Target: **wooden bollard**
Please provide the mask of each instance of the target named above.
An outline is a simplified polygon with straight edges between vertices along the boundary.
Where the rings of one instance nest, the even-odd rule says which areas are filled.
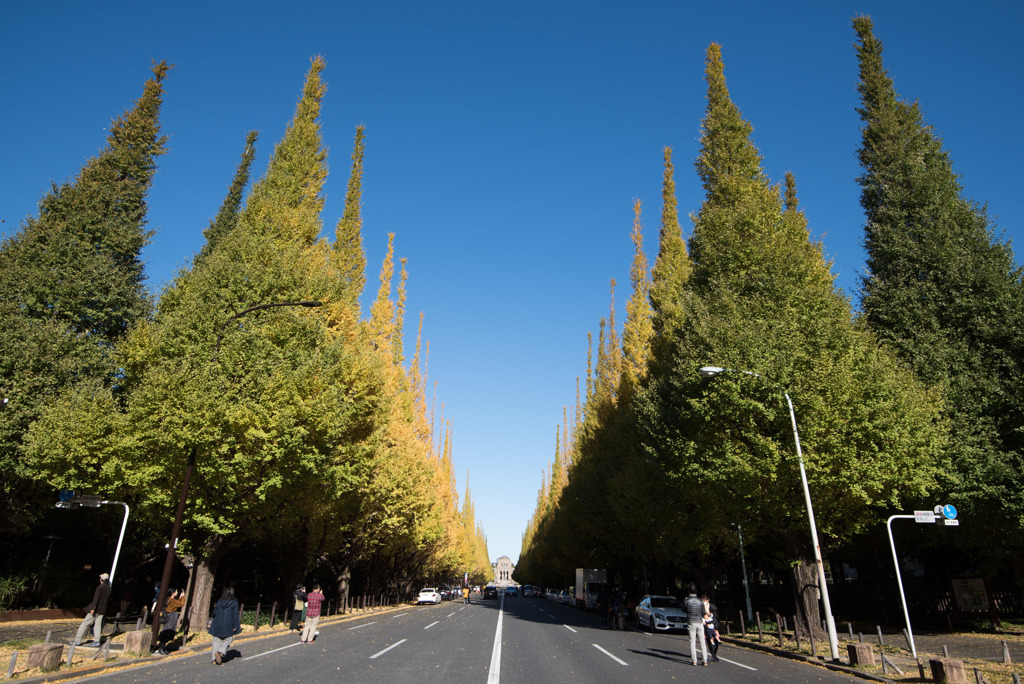
[[[760,617],[759,612],[755,612],[755,617],[757,622],[757,626],[759,638],[758,639],[761,644],[764,641],[763,636],[762,625]]]
[[[744,620],[742,610],[739,615],[740,622],[741,636],[745,638],[746,634],[746,628]]]
[[[18,657],[18,652],[16,649],[12,654],[7,674],[7,679],[12,678],[15,670]]]
[[[779,644],[780,649],[784,645],[783,630],[783,625],[782,618],[776,613],[777,632]]]
[[[801,650],[801,640],[798,620],[794,614],[794,621],[793,626],[794,638],[796,645],[797,652]]]
[[[880,647],[885,645],[884,640],[883,634],[881,628],[881,627],[876,625],[877,635]]]
[[[275,601],[272,605],[269,628],[273,629],[275,623],[276,617],[277,602]]]
[[[943,645],[942,648],[943,652],[943,656],[947,658],[949,657],[949,654],[948,645]]]
[[[254,620],[254,632],[258,631],[259,625],[259,621],[261,609],[261,604],[262,603],[258,602],[256,608]]]
[[[1006,641],[1002,641],[1003,655],[1003,664],[1011,664],[1011,660],[1009,652],[1008,645]]]
[[[809,639],[812,658],[816,656],[816,641],[813,629],[810,630]]]

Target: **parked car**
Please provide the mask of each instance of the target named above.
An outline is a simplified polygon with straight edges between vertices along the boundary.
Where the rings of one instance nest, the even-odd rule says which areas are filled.
[[[484,588],[483,593],[483,599],[497,599],[498,595],[496,586],[489,585]]]
[[[637,627],[641,629],[647,628],[654,631],[684,630],[687,625],[687,619],[686,610],[679,600],[671,596],[649,595],[643,597],[637,605],[635,611]]]
[[[442,600],[453,600],[453,592],[451,588],[447,585],[438,585],[437,591],[441,596]]]
[[[573,597],[571,593],[567,590],[563,590],[558,593],[557,598],[557,602],[568,605],[573,602]]]
[[[516,586],[511,585],[504,588],[504,595],[507,597],[517,597],[518,591]]]
[[[441,596],[438,592],[437,588],[422,588],[418,595],[417,604],[430,603],[435,604],[440,604],[442,600]]]

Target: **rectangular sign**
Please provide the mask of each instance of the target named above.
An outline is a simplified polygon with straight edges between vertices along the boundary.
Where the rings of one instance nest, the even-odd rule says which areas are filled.
[[[914,511],[915,518],[915,522],[920,523],[935,523],[937,519],[935,513],[932,511]]]
[[[943,521],[946,526],[959,526],[960,522],[959,520],[955,519],[946,519]]]

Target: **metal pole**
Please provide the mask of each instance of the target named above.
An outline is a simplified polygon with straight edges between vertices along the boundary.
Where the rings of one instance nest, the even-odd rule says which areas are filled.
[[[175,556],[175,550],[178,538],[180,536],[185,506],[191,478],[195,468],[196,460],[196,450],[193,448],[189,455],[186,466],[182,490],[171,535],[171,539],[164,565],[156,607],[153,614],[151,648],[155,648],[159,641],[160,621],[159,617],[165,603]]]
[[[892,515],[887,521],[886,525],[895,567],[901,601],[907,628],[908,641],[911,648],[913,657],[917,659],[916,647],[913,637],[909,615],[897,554],[895,549],[894,540],[892,532],[891,523],[894,519],[915,519],[916,515]]]
[[[811,532],[818,573],[819,585],[824,610],[832,661],[839,659],[838,641],[834,619],[832,614],[820,547],[802,452],[793,405],[787,391],[783,390],[790,412],[799,464],[800,473]]]
[[[741,555],[741,564],[743,575],[743,583],[745,592],[747,619],[752,622],[753,618],[753,614],[748,582],[747,570],[745,564],[745,559],[741,525],[737,524],[736,526],[738,531]]]
[[[106,504],[121,505],[125,507],[124,516],[116,549],[111,570],[109,574],[109,583],[113,586],[115,574],[124,537],[129,514],[129,508],[127,504],[123,502],[113,501],[101,501],[100,504]]]

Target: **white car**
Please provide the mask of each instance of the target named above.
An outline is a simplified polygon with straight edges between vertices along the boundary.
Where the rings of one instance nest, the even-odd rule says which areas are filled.
[[[645,596],[637,605],[635,612],[637,627],[641,629],[645,628],[656,631],[681,630],[687,628],[687,617],[685,607],[673,596]]]
[[[437,590],[436,588],[423,588],[419,593],[417,599],[417,604],[429,603],[440,604],[442,600],[441,594]]]

